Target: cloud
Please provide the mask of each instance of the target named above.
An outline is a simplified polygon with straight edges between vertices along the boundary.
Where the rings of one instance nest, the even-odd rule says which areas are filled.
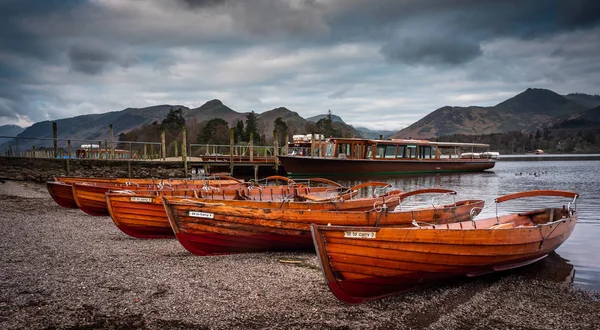
[[[123,68],[128,68],[140,61],[136,57],[120,54],[107,48],[96,45],[76,44],[69,49],[68,56],[71,62],[71,65],[74,70],[93,75],[101,73],[107,66],[113,63]]]
[[[325,113],[330,109],[348,123],[393,129],[408,125],[444,105],[493,105],[529,87],[550,88],[560,93],[577,92],[598,93],[600,66],[596,58],[600,52],[599,5],[597,1],[587,1],[399,0],[379,0],[375,2],[356,0],[258,0],[254,1],[216,0],[139,1],[117,0],[0,0],[0,122],[7,123],[34,121],[169,103],[194,107],[216,97],[237,111],[262,111],[284,106],[305,117]]]
[[[381,52],[385,57],[393,62],[397,61],[408,64],[429,64],[456,65],[468,62],[481,55],[482,53],[480,45],[476,42],[454,38],[447,38],[443,36],[430,37],[426,39],[422,38],[406,36],[393,40],[386,44],[381,48]]]

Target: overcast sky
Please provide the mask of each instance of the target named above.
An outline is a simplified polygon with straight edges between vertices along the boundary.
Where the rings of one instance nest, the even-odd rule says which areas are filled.
[[[179,104],[194,108],[212,99],[219,99],[238,112],[262,112],[282,106],[307,117],[332,111],[354,126],[398,130],[409,125],[441,106],[494,105],[531,87],[550,89],[561,94],[576,92],[600,95],[600,0],[501,1],[415,0],[238,0],[0,0],[0,124],[30,125],[35,122],[160,104]]]

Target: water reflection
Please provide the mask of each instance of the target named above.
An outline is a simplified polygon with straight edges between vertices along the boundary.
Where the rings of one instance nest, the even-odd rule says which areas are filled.
[[[570,261],[562,257],[557,252],[550,253],[546,258],[530,265],[512,270],[509,272],[531,279],[544,280],[567,285],[571,285],[574,283],[575,273],[575,267],[570,262]]]

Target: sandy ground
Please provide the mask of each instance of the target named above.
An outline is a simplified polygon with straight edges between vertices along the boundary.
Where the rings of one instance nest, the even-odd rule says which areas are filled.
[[[191,255],[175,240],[141,240],[128,237],[116,228],[109,217],[95,217],[87,215],[77,209],[65,209],[54,203],[42,184],[8,181],[0,184],[0,329],[97,328],[146,328],[153,329],[182,328],[235,329],[239,328],[298,329],[314,328],[321,329],[410,328],[445,329],[600,329],[600,294],[573,289],[570,285],[545,280],[547,273],[556,273],[559,281],[567,280],[571,269],[555,269],[552,263],[541,262],[517,271],[459,281],[369,303],[353,306],[339,302],[330,292],[324,281],[315,256],[311,253],[274,253],[203,257]],[[281,259],[303,260],[300,264],[280,263]]]

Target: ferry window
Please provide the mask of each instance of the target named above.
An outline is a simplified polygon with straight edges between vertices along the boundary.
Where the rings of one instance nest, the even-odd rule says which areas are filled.
[[[334,144],[330,143],[329,142],[326,146],[326,156],[333,156],[334,150]]]
[[[401,145],[399,146],[398,147],[398,152],[397,156],[398,158],[402,158],[404,157],[405,147],[406,146]]]
[[[396,156],[396,146],[394,145],[387,145],[385,151],[385,158],[395,158]]]
[[[419,148],[419,158],[427,159],[434,158],[433,156],[432,158],[432,148],[429,146],[423,146]]]
[[[371,159],[373,155],[373,146],[371,145],[370,144],[367,148],[366,158],[369,159]]]
[[[417,158],[417,150],[416,146],[412,145],[408,145],[410,146],[407,146],[406,158]]]
[[[363,146],[359,144],[355,144],[353,147],[353,151],[352,158],[359,159],[357,158],[361,158],[362,146],[363,148]]]
[[[379,158],[384,158],[386,146],[384,145],[378,145],[377,147],[376,156],[374,157]]]
[[[349,144],[338,144],[338,155],[343,154],[347,156],[351,155],[350,154],[351,145]]]

